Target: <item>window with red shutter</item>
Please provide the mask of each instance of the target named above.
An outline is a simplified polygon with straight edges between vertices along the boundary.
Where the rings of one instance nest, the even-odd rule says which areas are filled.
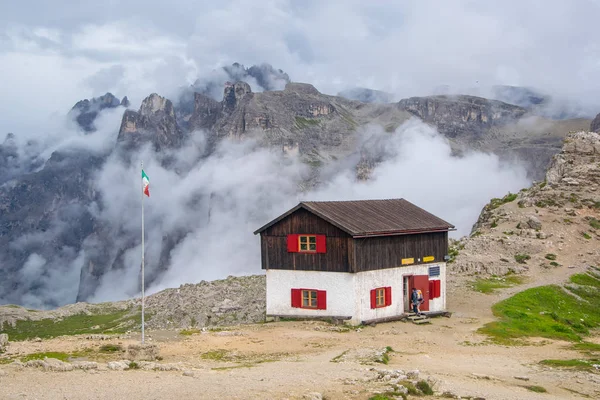
[[[376,289],[372,289],[370,292],[370,299],[371,309],[377,308],[377,298],[376,293],[377,295],[377,291]]]
[[[385,287],[385,306],[390,306],[392,303],[392,298],[391,287]]]
[[[327,304],[326,291],[322,291],[320,290],[318,291],[317,292],[317,309],[324,310],[328,307],[326,307]]]
[[[299,250],[299,239],[298,241],[299,235],[295,234],[290,234],[288,235],[287,236],[287,251],[290,252],[298,252]]]
[[[429,287],[430,299],[438,298],[441,297],[441,280],[430,280],[429,283]]]
[[[316,252],[319,253],[326,253],[326,236],[324,235],[316,235]]]
[[[385,307],[391,305],[391,287],[381,287],[371,290],[370,293],[371,307],[372,309]]]
[[[300,308],[302,304],[302,290],[300,289],[291,289],[291,306],[295,308]]]
[[[326,291],[319,290],[313,289],[291,289],[291,301],[292,307],[296,308],[317,309],[326,309],[327,300],[326,297]]]

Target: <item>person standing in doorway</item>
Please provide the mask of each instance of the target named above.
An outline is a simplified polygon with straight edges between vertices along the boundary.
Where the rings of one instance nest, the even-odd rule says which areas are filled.
[[[413,311],[414,314],[418,315],[420,314],[419,310],[420,300],[419,302],[419,297],[417,289],[414,287],[412,288],[411,299],[411,304]]]

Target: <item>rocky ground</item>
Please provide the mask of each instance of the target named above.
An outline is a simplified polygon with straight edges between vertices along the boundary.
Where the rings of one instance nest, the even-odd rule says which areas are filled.
[[[575,359],[581,354],[570,349],[569,343],[550,340],[533,340],[530,345],[517,348],[490,343],[475,330],[494,318],[490,310],[492,304],[526,287],[565,281],[569,274],[583,271],[583,267],[565,268],[534,278],[525,285],[487,295],[465,290],[469,278],[454,275],[448,295],[449,308],[454,312],[450,318],[434,318],[429,325],[416,325],[409,322],[397,322],[354,328],[313,321],[239,325],[223,329],[172,330],[148,330],[147,341],[160,347],[160,360],[135,362],[127,351],[127,345],[140,343],[140,334],[64,336],[48,340],[33,340],[9,343],[3,358],[21,358],[33,353],[52,352],[71,354],[70,361],[46,360],[19,361],[0,366],[0,384],[3,399],[106,399],[123,398],[136,399],[157,398],[168,399],[191,398],[266,399],[366,399],[378,392],[396,389],[402,391],[424,379],[438,395],[493,399],[542,399],[593,398],[600,395],[600,375],[590,372],[561,370],[539,365],[541,359]],[[548,393],[533,393],[525,386],[541,386]]]

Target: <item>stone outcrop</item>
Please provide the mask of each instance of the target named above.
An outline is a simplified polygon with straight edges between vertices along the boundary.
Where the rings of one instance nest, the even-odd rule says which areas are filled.
[[[442,134],[451,138],[462,136],[481,136],[491,127],[504,125],[513,122],[523,116],[527,110],[520,107],[498,101],[472,96],[461,95],[457,96],[443,96],[413,97],[401,100],[398,104],[399,107],[417,116],[426,122],[434,124]]]
[[[494,199],[485,206],[469,237],[453,244],[449,253],[458,254],[455,260],[448,265],[451,274],[487,274],[502,275],[508,272],[523,273],[535,268],[559,268],[567,263],[575,263],[579,265],[598,265],[600,261],[598,222],[600,215],[600,133],[580,131],[569,133],[566,137],[561,151],[553,157],[544,181],[523,189],[516,194],[509,194],[502,198]]]
[[[593,132],[600,133],[600,112],[594,119],[591,123],[590,127],[590,131]]]
[[[179,147],[183,141],[184,135],[176,120],[174,107],[171,101],[154,93],[142,100],[139,111],[128,110],[124,113],[118,137],[118,141],[127,143],[128,146],[137,146],[147,141],[152,142],[156,150]]]

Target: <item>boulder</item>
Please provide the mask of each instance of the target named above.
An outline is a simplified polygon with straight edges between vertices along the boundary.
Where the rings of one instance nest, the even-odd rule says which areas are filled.
[[[128,346],[127,353],[128,357],[135,361],[152,361],[157,359],[159,355],[159,349],[158,345],[154,344],[147,344],[132,344]]]
[[[535,230],[539,230],[542,228],[542,224],[540,220],[535,216],[534,217],[533,215],[528,217],[527,224],[530,228]]]

